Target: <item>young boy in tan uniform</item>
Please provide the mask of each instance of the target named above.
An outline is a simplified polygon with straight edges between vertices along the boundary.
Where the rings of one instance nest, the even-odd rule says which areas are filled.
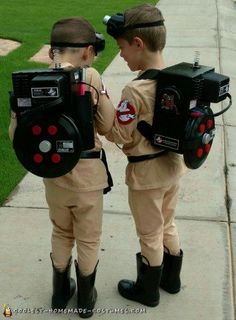
[[[137,234],[140,242],[141,253],[136,254],[138,275],[136,282],[128,280],[121,280],[118,285],[119,293],[125,298],[136,301],[149,306],[156,306],[159,302],[159,285],[168,292],[175,293],[180,290],[180,275],[183,253],[180,247],[180,241],[174,219],[175,210],[178,198],[179,180],[184,171],[184,164],[181,156],[172,152],[164,152],[151,144],[137,129],[137,125],[142,119],[152,125],[156,88],[156,80],[142,79],[138,78],[126,85],[122,92],[121,101],[117,108],[115,121],[111,132],[105,137],[109,140],[123,145],[122,149],[129,162],[126,169],[126,183],[128,187],[129,204],[135,221]],[[120,55],[127,63],[131,71],[140,71],[140,76],[149,69],[161,69],[165,67],[162,53],[166,39],[166,31],[162,14],[157,8],[151,5],[142,5],[126,11],[123,16],[123,23],[116,28],[107,20],[107,32],[115,38],[120,49]],[[122,19],[120,14],[118,18]]]
[[[46,198],[49,208],[50,218],[53,224],[52,239],[52,251],[51,256],[53,268],[53,285],[52,308],[57,309],[65,308],[69,300],[75,292],[75,281],[70,278],[71,257],[72,249],[76,242],[78,262],[75,261],[77,280],[77,299],[80,316],[86,318],[92,316],[97,296],[97,292],[94,286],[100,241],[102,229],[103,195],[104,189],[108,187],[108,177],[106,168],[102,160],[102,144],[97,134],[104,135],[112,128],[114,116],[114,109],[98,72],[91,66],[97,53],[97,48],[96,44],[99,40],[94,28],[87,20],[81,17],[72,17],[57,21],[52,27],[51,36],[51,48],[49,52],[50,58],[54,61],[50,67],[55,67],[55,63],[66,69],[82,67],[86,68],[86,77],[87,89],[91,91],[93,105],[97,105],[94,121],[95,149],[81,152],[81,158],[72,171],[65,175],[57,178],[44,179]],[[16,122],[13,118],[10,125],[10,136],[13,137]]]

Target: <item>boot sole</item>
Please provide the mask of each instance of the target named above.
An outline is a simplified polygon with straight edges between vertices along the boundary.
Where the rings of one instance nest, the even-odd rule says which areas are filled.
[[[171,294],[178,294],[176,293],[180,292],[181,288],[175,289],[171,289],[167,287],[164,286],[160,286],[160,288],[167,292]]]
[[[144,300],[137,298],[133,298],[125,293],[124,292],[123,290],[118,287],[118,291],[120,295],[124,298],[129,300],[138,302],[144,305],[151,307],[155,307],[159,305],[160,300],[151,302],[148,302]]]
[[[79,317],[82,318],[89,318],[93,316],[93,312],[89,313],[87,313],[85,314],[79,313]]]

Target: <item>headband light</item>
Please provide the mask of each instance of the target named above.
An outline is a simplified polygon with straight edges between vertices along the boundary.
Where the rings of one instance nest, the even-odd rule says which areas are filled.
[[[164,20],[155,21],[153,22],[141,23],[133,24],[126,26],[125,25],[125,19],[123,14],[119,13],[115,14],[117,15],[110,16],[106,15],[103,20],[103,22],[107,27],[107,33],[116,39],[117,38],[121,36],[126,30],[141,28],[151,27],[158,26],[163,26],[164,24]]]

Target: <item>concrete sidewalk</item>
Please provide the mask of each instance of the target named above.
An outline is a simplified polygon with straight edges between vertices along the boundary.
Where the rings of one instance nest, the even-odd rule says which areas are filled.
[[[217,130],[211,153],[201,168],[189,171],[183,180],[181,193],[177,211],[177,220],[184,256],[182,275],[182,290],[178,295],[172,295],[160,290],[161,296],[160,305],[155,308],[149,308],[124,299],[118,293],[116,287],[118,281],[123,278],[136,279],[136,268],[135,255],[139,248],[134,226],[127,202],[127,188],[124,183],[124,174],[126,159],[118,148],[109,142],[104,143],[115,185],[111,193],[105,196],[103,233],[96,286],[98,291],[97,312],[92,319],[132,319],[167,320],[171,319],[186,320],[235,320],[236,226],[236,112],[234,103],[230,110],[222,116],[216,118]],[[0,210],[0,248],[1,260],[0,265],[0,319],[4,319],[1,308],[4,304],[8,304],[12,310],[18,309],[18,313],[14,312],[11,319],[47,319],[60,316],[49,313],[51,294],[51,263],[49,258],[51,229],[41,179],[28,173]],[[196,49],[200,52],[200,64],[215,67],[217,71],[231,77],[231,94],[236,100],[236,4],[231,0],[160,0],[158,5],[164,14],[168,31],[167,46],[165,50],[166,65],[170,65],[184,61],[192,63]],[[103,77],[115,104],[119,101],[121,89],[133,76],[118,55],[104,73]],[[59,319],[76,319],[76,314],[64,314]],[[67,308],[76,308],[76,300],[74,296]],[[37,307],[39,314],[29,314]],[[220,104],[212,107],[217,112],[220,108]],[[21,309],[26,309],[27,313],[23,314]]]

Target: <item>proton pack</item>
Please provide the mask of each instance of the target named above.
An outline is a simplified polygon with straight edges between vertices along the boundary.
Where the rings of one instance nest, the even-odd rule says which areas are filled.
[[[13,145],[17,158],[26,169],[37,176],[52,178],[64,175],[74,168],[80,158],[81,151],[92,149],[94,145],[93,110],[91,99],[91,94],[85,82],[85,68],[81,68],[74,70],[66,70],[59,68],[55,69],[41,69],[13,72],[12,77],[13,89],[10,100],[11,108],[16,114],[17,122],[17,126],[14,137]]]
[[[138,79],[157,79],[157,86],[155,108],[152,126],[144,121],[138,122],[138,129],[153,145],[163,149],[183,154],[184,160],[187,166],[192,169],[200,167],[206,159],[210,151],[215,134],[215,124],[214,117],[218,116],[225,112],[232,104],[231,97],[229,93],[229,77],[214,72],[214,68],[199,65],[199,59],[198,52],[193,65],[185,62],[180,63],[160,71],[156,70],[149,70],[142,74]],[[164,24],[164,20],[160,20],[142,23],[126,25],[125,16],[122,12],[111,16],[107,15],[104,17],[103,22],[106,26],[107,33],[115,39],[119,38],[128,30],[140,28],[155,27],[162,27]],[[210,103],[217,103],[227,98],[231,99],[229,105],[222,111],[214,114],[210,107]],[[139,161],[136,157],[132,157],[134,162]],[[138,158],[142,160],[146,157],[142,156]],[[146,156],[150,159],[150,154]]]
[[[186,166],[191,169],[195,169],[200,167],[206,159],[211,149],[215,133],[215,123],[214,118],[224,113],[232,104],[231,97],[229,93],[229,77],[214,72],[214,68],[199,65],[198,60],[193,64],[183,62],[161,70],[149,70],[136,79],[157,79],[157,86],[154,115],[152,126],[144,121],[138,122],[138,130],[150,141],[152,145],[162,149],[172,151],[183,155]],[[219,112],[214,114],[210,106],[210,102],[217,103],[226,99],[228,97],[231,101],[226,108]]]

